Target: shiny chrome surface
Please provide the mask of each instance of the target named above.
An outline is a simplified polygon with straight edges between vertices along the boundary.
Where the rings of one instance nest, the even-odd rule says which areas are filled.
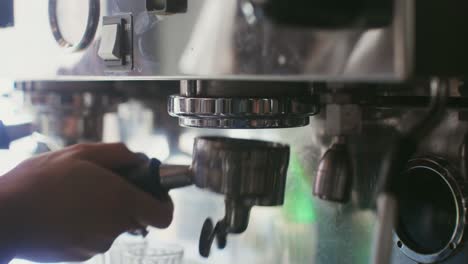
[[[123,72],[109,71],[97,55],[101,38],[100,26],[88,49],[68,55],[63,47],[57,46],[49,23],[48,0],[25,1],[15,1],[16,19],[15,28],[0,31],[2,63],[0,69],[1,76],[18,79],[84,79],[89,80],[104,79],[108,80],[125,79],[236,79],[271,80],[396,81],[406,79],[413,70],[414,41],[413,26],[413,0],[396,0],[391,27],[371,29],[357,27],[338,30],[321,30],[278,25],[272,22],[265,13],[261,1],[227,0],[221,2],[217,0],[206,0],[190,1],[186,13],[170,15],[159,15],[147,11],[145,1],[121,0],[100,0],[100,18],[95,11],[90,13],[90,21],[102,21],[102,17],[132,12],[135,24],[134,37],[134,69]],[[53,25],[53,32],[58,32]]]
[[[289,147],[286,145],[268,142],[224,138],[208,137],[195,138],[194,149],[194,154],[192,168],[194,172],[194,182],[197,187],[206,188],[210,190],[227,196],[231,198],[245,200],[244,202],[254,205],[268,206],[279,205],[283,204],[284,194],[284,188],[289,159]]]
[[[195,184],[198,188],[207,189],[224,195],[233,201],[238,200],[245,204],[267,206],[282,205],[284,197],[284,189],[289,161],[290,150],[288,145],[265,141],[238,139],[223,137],[197,137],[194,142],[192,166],[176,165],[162,165],[159,170],[162,187],[168,190]]]
[[[189,186],[193,184],[193,175],[192,171],[189,166],[179,165],[161,165],[159,170],[160,182],[161,185],[164,189],[169,190],[177,188]]]
[[[342,142],[331,145],[332,146],[325,154],[320,161],[314,184],[313,194],[319,198],[324,200],[342,203],[345,203],[349,201],[351,194],[353,176],[352,175],[353,172],[348,152],[348,148],[346,143]]]
[[[286,128],[306,126],[309,122],[309,118],[293,118],[285,117],[287,118],[275,119],[256,119],[252,120],[246,119],[213,119],[187,118],[179,119],[179,124],[184,127],[203,128],[230,129],[248,129],[256,129],[279,128]]]
[[[168,113],[179,118],[179,124],[186,127],[231,129],[252,128],[256,129],[265,128],[283,128],[303,126],[309,124],[309,116],[319,113],[318,97],[313,94],[313,90],[308,83],[280,82],[256,82],[234,81],[192,80],[194,81],[180,81],[180,95],[174,95],[169,98]]]
[[[169,112],[172,116],[179,117],[180,125],[189,127],[212,128],[285,128],[290,127],[305,126],[309,124],[309,116],[314,115],[318,112],[318,107],[313,100],[306,101],[295,98],[194,98],[184,97],[175,95],[170,97],[168,108]]]

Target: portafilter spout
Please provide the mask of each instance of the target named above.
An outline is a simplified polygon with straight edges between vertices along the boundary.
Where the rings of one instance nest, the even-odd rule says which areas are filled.
[[[225,196],[225,202],[226,206],[225,217],[214,225],[211,219],[206,220],[200,236],[199,251],[202,256],[209,257],[211,246],[216,237],[218,248],[225,248],[228,234],[239,234],[245,231],[248,225],[250,210],[253,206],[276,206],[283,205],[287,170],[289,162],[290,148],[286,145],[270,142],[253,140],[235,139],[219,137],[200,137],[195,139],[193,153],[192,166],[163,165],[156,159],[141,158],[146,159],[145,165],[123,174],[131,182],[157,199],[161,200],[168,199],[168,190],[193,185]]]

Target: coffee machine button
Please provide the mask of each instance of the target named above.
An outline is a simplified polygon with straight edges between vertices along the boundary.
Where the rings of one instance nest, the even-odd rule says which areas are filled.
[[[100,58],[106,61],[118,61],[122,59],[121,44],[122,40],[121,36],[122,26],[121,24],[106,24],[108,25],[103,25],[102,30],[100,48],[99,46],[98,54]]]

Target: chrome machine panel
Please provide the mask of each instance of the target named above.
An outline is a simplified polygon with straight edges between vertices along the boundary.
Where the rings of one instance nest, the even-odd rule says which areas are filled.
[[[276,24],[265,14],[262,1],[232,0],[189,0],[186,12],[172,14],[148,11],[144,0],[91,0],[87,1],[41,0],[32,1],[16,0],[15,5],[15,27],[0,30],[0,55],[2,59],[0,66],[0,76],[17,79],[84,79],[88,80],[105,79],[204,79],[307,80],[353,80],[392,81],[406,79],[412,71],[413,27],[413,0],[396,0],[390,24],[381,28],[370,28],[359,25],[337,30],[290,26]],[[133,22],[133,67],[118,71],[108,68],[98,54],[102,39],[103,16],[131,15]],[[67,8],[61,6],[66,2]]]

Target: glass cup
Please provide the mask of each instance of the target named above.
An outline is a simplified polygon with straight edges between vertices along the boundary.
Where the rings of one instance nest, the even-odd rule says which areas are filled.
[[[134,244],[122,249],[121,254],[122,263],[127,264],[182,264],[183,254],[183,248],[179,246],[175,245],[157,244],[146,243],[142,244]]]

